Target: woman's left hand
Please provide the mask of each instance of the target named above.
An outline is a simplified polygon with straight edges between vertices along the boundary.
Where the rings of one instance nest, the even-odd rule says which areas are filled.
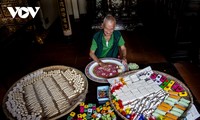
[[[127,59],[125,58],[122,59],[122,64],[125,65],[127,65]]]

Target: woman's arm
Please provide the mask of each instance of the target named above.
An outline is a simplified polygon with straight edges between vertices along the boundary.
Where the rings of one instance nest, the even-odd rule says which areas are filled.
[[[123,44],[122,46],[120,46],[122,57],[121,55],[122,62],[123,64],[127,64],[127,60],[126,57],[127,53],[126,48]]]
[[[92,50],[91,49],[89,54],[91,58],[101,66],[105,66],[105,62],[104,64],[95,54],[95,51]]]

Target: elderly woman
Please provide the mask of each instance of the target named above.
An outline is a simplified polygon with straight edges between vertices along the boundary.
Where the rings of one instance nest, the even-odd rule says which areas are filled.
[[[119,50],[121,54],[119,58],[122,59],[122,63],[127,65],[126,52],[125,42],[120,32],[116,30],[115,29],[116,24],[116,20],[112,15],[108,14],[104,19],[102,25],[102,27],[103,29],[99,31],[95,34],[93,38],[92,43],[89,54],[91,58],[95,61],[101,66],[105,66],[107,64],[105,64],[98,58],[111,57],[118,58],[119,54]]]

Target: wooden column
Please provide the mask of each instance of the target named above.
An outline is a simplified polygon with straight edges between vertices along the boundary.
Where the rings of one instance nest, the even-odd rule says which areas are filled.
[[[87,4],[86,0],[78,0],[79,14],[86,14],[87,13],[86,6],[87,8]]]
[[[74,19],[79,19],[79,11],[78,4],[77,0],[72,0],[72,5],[74,17]]]
[[[58,0],[59,11],[61,20],[62,27],[64,36],[68,36],[72,35],[72,33],[70,21],[68,11],[66,7],[67,5],[67,0]]]

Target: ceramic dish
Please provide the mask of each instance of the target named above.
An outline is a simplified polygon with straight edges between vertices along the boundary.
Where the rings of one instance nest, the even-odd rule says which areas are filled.
[[[91,62],[86,66],[85,71],[86,76],[91,80],[92,80],[99,83],[108,83],[107,78],[104,78],[96,76],[94,72],[94,68],[98,65],[98,63],[94,61]],[[122,68],[122,73],[123,73],[128,70],[128,66],[123,64],[122,63],[120,59],[112,58],[102,58],[101,61],[105,63],[113,63],[119,66],[120,66],[121,70]]]

